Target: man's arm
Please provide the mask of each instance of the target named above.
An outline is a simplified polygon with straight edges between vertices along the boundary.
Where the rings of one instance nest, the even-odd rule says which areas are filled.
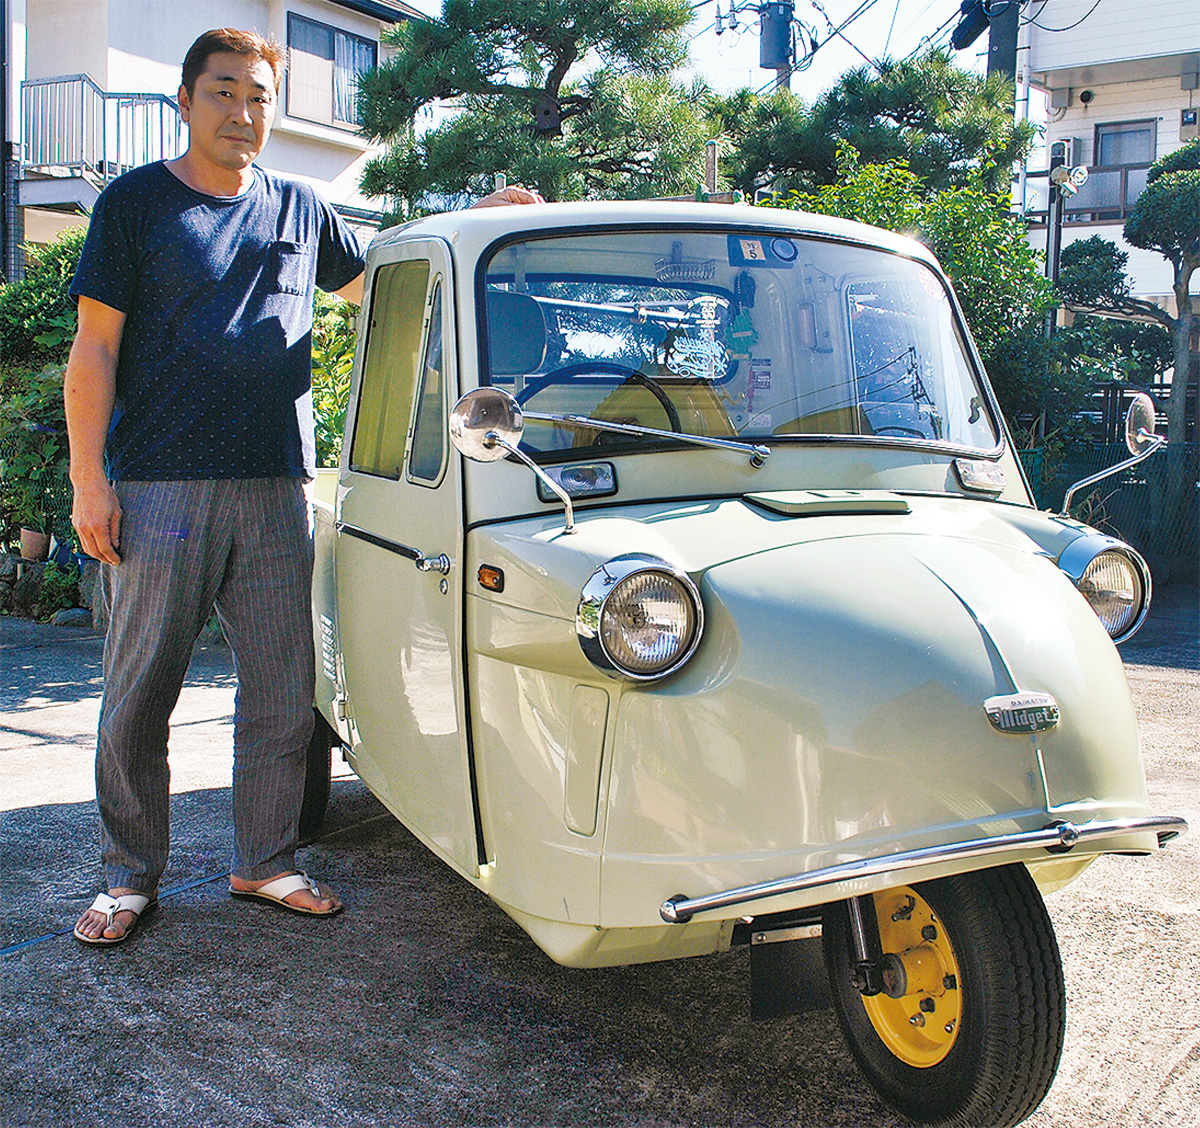
[[[356,306],[361,306],[363,297],[364,283],[364,274],[360,273],[357,277],[335,292],[336,296]]]
[[[64,399],[70,451],[70,474],[74,495],[72,519],[85,553],[113,565],[121,560],[117,553],[121,516],[120,505],[105,473],[104,449],[115,400],[117,362],[125,320],[125,314],[96,300],[80,296],[78,303],[78,332],[71,349],[64,381]]]
[[[545,203],[544,199],[536,192],[516,186],[511,186],[494,192],[470,205],[471,208],[492,207],[513,204],[522,204]],[[360,275],[335,292],[337,296],[354,305],[361,305],[363,296],[363,287],[364,275]]]

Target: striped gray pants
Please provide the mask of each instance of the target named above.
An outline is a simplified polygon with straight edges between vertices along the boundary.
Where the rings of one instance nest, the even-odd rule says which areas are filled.
[[[150,895],[156,892],[169,850],[168,720],[178,698],[196,639],[214,607],[233,653],[238,684],[235,707],[233,792],[234,846],[231,873],[256,881],[293,869],[307,748],[313,725],[314,659],[310,608],[312,547],[302,480],[293,478],[117,483],[122,512],[118,567],[103,566],[110,621],[104,652],[105,685],[98,731],[96,778],[102,833],[102,856],[109,888],[128,887]]]

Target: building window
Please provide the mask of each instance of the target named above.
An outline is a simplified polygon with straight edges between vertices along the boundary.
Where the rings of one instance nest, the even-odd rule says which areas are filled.
[[[356,101],[359,75],[376,65],[377,46],[374,42],[297,15],[288,13],[289,63],[287,89],[287,111],[290,116],[325,124],[355,126],[360,123]]]
[[[1148,164],[1154,161],[1156,140],[1156,122],[1151,120],[1100,125],[1096,127],[1096,165],[1103,167]]]
[[[1076,195],[1066,202],[1065,219],[1069,222],[1118,222],[1127,219],[1136,201],[1146,186],[1149,166],[1155,160],[1156,144],[1156,122],[1152,120],[1099,124],[1095,130],[1094,162],[1089,171],[1089,178]]]

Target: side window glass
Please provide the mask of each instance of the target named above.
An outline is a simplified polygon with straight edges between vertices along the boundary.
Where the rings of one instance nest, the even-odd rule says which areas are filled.
[[[424,314],[430,267],[428,261],[414,260],[380,267],[374,279],[367,343],[350,460],[351,470],[393,478],[400,476],[418,376]]]
[[[445,370],[443,355],[442,311],[442,287],[440,281],[435,284],[431,308],[420,390],[418,394],[410,453],[408,475],[410,479],[435,484],[440,477],[445,457],[447,440]]]

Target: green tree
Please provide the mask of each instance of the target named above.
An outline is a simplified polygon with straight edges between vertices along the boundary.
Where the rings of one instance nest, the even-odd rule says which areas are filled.
[[[1070,309],[1093,308],[1106,301],[1124,304],[1125,319],[1097,316],[1078,316],[1072,326],[1059,332],[1068,361],[1083,369],[1091,382],[1110,380],[1143,384],[1172,365],[1172,341],[1166,325],[1145,311],[1160,308],[1131,297],[1127,272],[1128,254],[1101,236],[1093,236],[1062,248],[1058,286]],[[1139,320],[1130,319],[1141,312]]]
[[[1157,322],[1168,330],[1172,340],[1173,386],[1168,409],[1169,436],[1180,439],[1184,436],[1186,388],[1197,381],[1200,358],[1191,343],[1198,327],[1194,298],[1191,293],[1191,279],[1200,265],[1200,141],[1193,141],[1153,163],[1149,171],[1146,185],[1124,227],[1124,238],[1130,245],[1161,253],[1172,266],[1176,315],[1155,303],[1131,296],[1123,276],[1127,256],[1112,244],[1096,238],[1066,248],[1059,283],[1070,308],[1087,313],[1122,316]]]
[[[75,305],[68,292],[81,252],[86,232],[83,228],[68,228],[50,243],[43,246],[28,244],[25,248],[27,263],[25,278],[0,286],[0,363],[9,366],[16,365],[26,370],[40,368],[44,363],[64,363],[76,329]]]
[[[863,162],[853,147],[844,142],[838,146],[836,181],[809,194],[795,193],[776,199],[775,205],[865,221],[921,239],[935,254],[950,277],[1002,407],[1010,418],[1040,414],[1047,407],[1064,421],[1079,404],[1080,382],[1063,364],[1053,345],[1046,342],[1042,328],[1045,313],[1053,305],[1053,292],[1043,273],[1042,263],[1026,239],[1024,222],[1010,213],[1007,192],[989,192],[981,175],[960,186],[932,192],[902,159],[876,165]]]
[[[446,0],[441,20],[402,22],[389,35],[395,57],[364,76],[359,90],[364,133],[390,147],[364,169],[363,186],[367,194],[389,198],[397,219],[435,208],[457,206],[490,190],[496,172],[540,190],[547,199],[636,197],[690,192],[703,177],[704,143],[712,133],[705,115],[709,95],[701,83],[687,89],[672,80],[670,74],[686,57],[685,31],[693,12],[685,0]],[[417,137],[413,125],[416,112],[437,99],[460,99],[460,112],[446,124]]]
[[[809,192],[838,180],[838,142],[849,142],[867,165],[903,160],[930,193],[955,185],[980,184],[993,193],[1006,188],[1012,163],[1029,151],[1036,129],[1028,122],[1013,124],[1013,83],[998,74],[985,78],[959,68],[947,52],[935,49],[916,59],[882,63],[878,72],[866,66],[846,73],[809,108],[787,90],[759,98],[744,90],[714,105],[731,145],[731,178],[736,186],[748,192],[771,185],[778,191]]]
[[[355,349],[355,325],[356,307],[330,294],[317,290],[314,296],[314,317],[312,339],[312,388],[315,428],[316,462],[318,467],[333,467],[339,465]]]

